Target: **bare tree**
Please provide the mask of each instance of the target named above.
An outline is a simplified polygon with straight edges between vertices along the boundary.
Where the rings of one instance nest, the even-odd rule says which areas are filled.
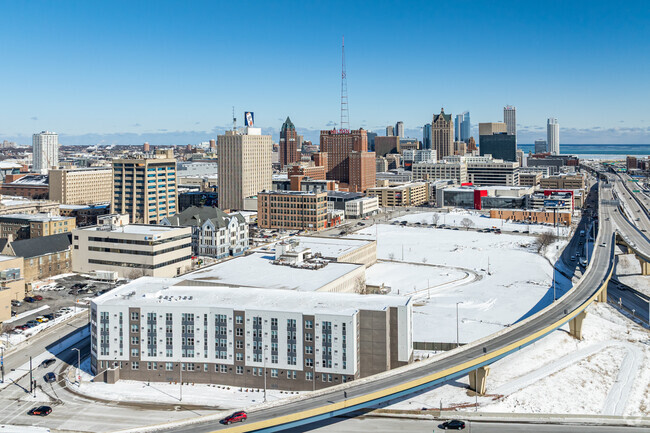
[[[365,278],[363,275],[359,275],[359,276],[355,278],[355,292],[359,294],[368,294],[368,289],[366,283]]]
[[[535,239],[534,244],[537,248],[537,252],[540,253],[543,249],[552,244],[556,240],[556,236],[550,231],[545,231],[538,234]]]
[[[432,224],[437,226],[437,222],[438,223],[440,217],[439,214],[435,213],[434,212],[431,216],[431,222]]]
[[[395,254],[392,252],[391,251],[388,255],[389,260],[393,261],[394,259],[395,261]]]
[[[463,218],[460,223],[462,227],[465,227],[467,231],[470,228],[474,226],[474,222],[469,218]]]
[[[5,334],[10,332],[13,328],[14,327],[10,324],[4,323],[0,325],[0,334]]]
[[[144,276],[144,272],[143,270],[138,268],[135,268],[132,270],[126,275],[128,279],[133,280],[134,280],[143,276]]]
[[[423,257],[422,259],[422,263],[425,264],[427,263],[427,257]]]

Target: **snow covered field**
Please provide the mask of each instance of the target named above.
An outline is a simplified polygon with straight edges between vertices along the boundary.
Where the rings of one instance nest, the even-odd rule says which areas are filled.
[[[419,291],[429,290],[430,293],[443,289],[451,283],[471,281],[475,277],[466,271],[445,267],[441,267],[426,263],[409,263],[387,262],[379,262],[367,269],[366,276],[366,282],[371,285],[384,285],[391,288],[391,294],[396,295],[412,294]]]
[[[460,209],[455,209],[448,212],[434,212],[408,213],[404,215],[393,219],[392,221],[407,221],[410,223],[415,223],[432,224],[434,220],[432,218],[435,214],[438,217],[437,224],[458,227],[462,227],[461,221],[467,218],[474,222],[472,228],[488,228],[497,227],[503,231],[512,232],[517,231],[521,232],[540,233],[546,231],[552,231],[562,236],[568,236],[570,233],[570,228],[565,227],[555,228],[549,225],[535,224],[528,224],[516,222],[509,222],[502,219],[490,218],[477,212]]]
[[[615,270],[617,279],[623,283],[649,296],[650,296],[650,276],[645,276],[641,275],[641,267],[639,261],[635,258],[634,254],[617,254],[618,261]]]
[[[645,367],[650,357],[650,332],[632,323],[608,305],[595,304],[590,306],[583,327],[583,341],[576,340],[568,334],[568,325],[518,352],[491,365],[491,370],[487,380],[487,395],[478,399],[479,411],[492,412],[575,414],[646,416],[650,415],[650,369]],[[396,409],[443,408],[473,408],[476,398],[467,392],[468,378],[465,377],[391,406]]]
[[[535,238],[523,235],[480,233],[469,231],[406,227],[381,224],[377,227],[365,228],[350,237],[373,239],[378,230],[378,258],[400,261],[402,257],[405,262],[443,265],[468,269],[476,274],[477,278],[467,284],[453,285],[442,290],[433,290],[416,300],[414,305],[414,342],[456,342],[456,307],[458,302],[459,335],[460,343],[469,342],[496,332],[526,316],[540,310],[552,301],[552,267],[546,259],[537,253],[532,244]],[[415,270],[412,264],[391,262],[393,270],[387,273],[383,262],[368,268],[371,283],[399,286],[403,283],[408,287],[426,287],[428,278],[431,286],[445,283],[445,278],[433,279],[420,269]],[[559,272],[556,276],[558,298],[571,284]],[[374,266],[381,266],[379,271],[374,270]],[[459,271],[451,268],[450,273]]]

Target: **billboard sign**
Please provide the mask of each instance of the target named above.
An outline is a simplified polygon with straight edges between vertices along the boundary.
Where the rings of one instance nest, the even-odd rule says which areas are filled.
[[[565,201],[563,200],[544,200],[544,207],[547,208],[555,208],[564,207],[565,205]]]
[[[252,112],[245,112],[245,126],[249,127],[253,127],[254,125],[254,113]]]

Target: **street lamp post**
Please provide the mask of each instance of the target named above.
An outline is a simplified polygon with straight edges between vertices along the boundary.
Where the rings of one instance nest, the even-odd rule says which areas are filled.
[[[0,348],[2,351],[2,353],[0,355],[0,365],[1,377],[1,381],[0,383],[4,383],[4,346],[0,346]]]
[[[459,347],[459,304],[464,303],[462,302],[456,302],[456,309],[457,335],[457,347]]]
[[[80,349],[76,348],[73,348],[70,350],[77,351],[78,355],[78,359],[76,372],[76,376],[75,378],[79,385],[80,387],[80,377],[79,379],[80,373]]]
[[[267,400],[267,380],[266,361],[266,345],[263,350],[263,363],[264,383],[264,402],[268,401]]]

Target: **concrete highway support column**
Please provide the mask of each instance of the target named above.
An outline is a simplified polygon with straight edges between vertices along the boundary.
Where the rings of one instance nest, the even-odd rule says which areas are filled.
[[[480,395],[485,395],[486,389],[486,380],[490,370],[489,366],[485,366],[477,369],[469,373],[470,385],[470,389],[479,394]]]
[[[597,297],[596,301],[599,302],[603,303],[607,303],[607,288],[609,280],[610,279],[608,279],[603,286]]]
[[[586,311],[583,310],[569,322],[570,326],[570,333],[575,339],[582,340],[582,325],[583,321],[587,314]]]
[[[650,275],[650,263],[644,260],[640,257],[635,255],[636,259],[639,261],[641,269],[641,274],[645,276]]]

